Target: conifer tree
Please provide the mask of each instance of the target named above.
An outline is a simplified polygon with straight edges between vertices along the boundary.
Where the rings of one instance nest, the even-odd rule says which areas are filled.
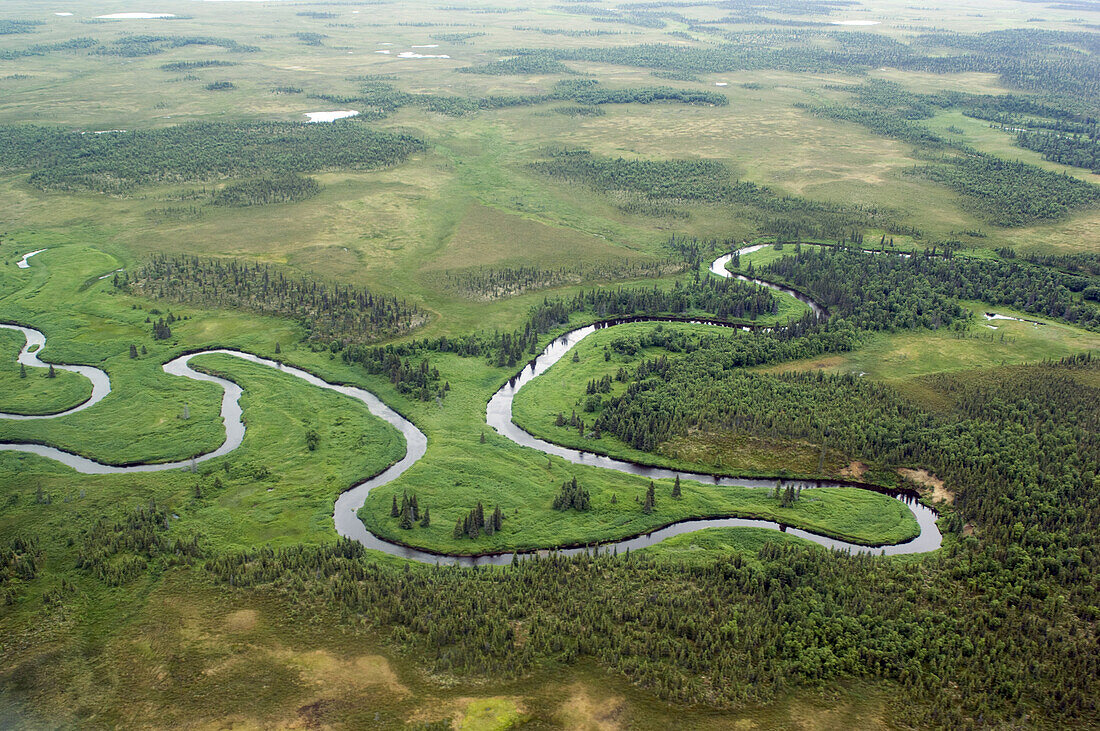
[[[428,506],[426,506],[423,512],[423,516],[420,522],[421,527],[425,527],[426,528],[430,526],[430,510]]]
[[[400,516],[401,512],[397,502],[396,493],[393,497],[390,515],[395,518]]]
[[[675,481],[672,492],[672,499],[680,499],[682,494],[681,489],[681,484],[680,477],[677,473]]]
[[[645,500],[643,506],[643,512],[646,514],[651,514],[655,508],[655,484],[651,481],[647,490]]]

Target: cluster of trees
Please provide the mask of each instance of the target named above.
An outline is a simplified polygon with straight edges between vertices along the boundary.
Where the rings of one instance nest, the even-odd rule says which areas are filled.
[[[907,257],[871,254],[856,250],[831,247],[817,250],[808,249],[772,262],[762,271],[807,291],[833,313],[845,317],[862,329],[890,329],[945,326],[965,315],[957,300],[979,300],[1063,320],[1091,329],[1100,328],[1100,308],[1086,301],[1079,294],[1088,279],[1052,269],[1013,260],[986,260],[928,252]]]
[[[651,260],[622,259],[597,263],[581,263],[550,268],[530,266],[449,270],[444,273],[446,286],[468,297],[489,301],[508,297],[527,292],[589,281],[656,278],[683,272],[690,265],[670,260]]]
[[[327,35],[313,32],[296,32],[291,35],[305,45],[317,47],[322,46],[324,39],[328,37]]]
[[[552,74],[570,74],[574,73],[571,69],[559,61],[540,56],[532,55],[528,56],[520,56],[457,69],[461,73],[502,76],[503,75]]]
[[[149,506],[135,509],[118,520],[102,517],[82,533],[76,566],[109,586],[121,586],[144,573],[151,562],[164,558],[169,563],[188,561],[205,555],[197,535],[186,537],[176,536],[169,539],[169,512],[151,501]]]
[[[606,111],[602,107],[577,104],[570,104],[554,107],[549,111],[569,117],[601,117],[606,115]]]
[[[489,110],[531,106],[558,101],[571,101],[587,105],[638,103],[647,104],[666,102],[720,106],[728,104],[726,96],[712,92],[678,89],[664,86],[609,89],[592,79],[572,79],[557,82],[547,93],[515,95],[494,95],[483,97],[473,97],[405,92],[384,81],[371,81],[363,85],[359,93],[354,95],[319,95],[315,97],[335,104],[365,106],[377,116],[384,116],[404,107],[412,106],[447,115],[458,116]]]
[[[155,55],[174,49],[190,46],[215,46],[234,53],[254,53],[260,51],[260,47],[241,44],[232,39],[204,36],[185,36],[145,35],[133,34],[135,35],[124,35],[106,45],[96,45],[92,52],[96,54],[131,58]]]
[[[1036,221],[1058,218],[1073,210],[1097,205],[1100,201],[1100,187],[1067,175],[1051,172],[1036,166],[980,154],[966,154],[943,158],[942,164],[917,167],[912,173],[943,184],[973,199],[976,208],[982,215],[1002,226],[1022,226]]]
[[[373,131],[359,123],[305,124],[269,122],[261,123],[235,123],[220,122],[187,124],[161,129],[86,135],[56,127],[25,125],[0,125],[0,168],[31,172],[30,183],[43,189],[90,190],[114,194],[126,194],[138,185],[157,182],[204,181],[230,177],[275,176],[334,168],[369,169],[401,163],[410,155],[425,149],[425,142],[412,135]]]
[[[4,19],[0,21],[0,35],[6,35],[25,34],[35,32],[37,26],[43,25],[42,21],[12,19]]]
[[[0,545],[0,605],[9,605],[15,602],[22,584],[33,580],[37,577],[44,563],[43,553],[35,538],[28,539],[16,536]]]
[[[173,316],[170,312],[167,320],[164,318],[158,318],[152,325],[152,334],[154,340],[167,340],[171,338],[172,334],[170,326]]]
[[[431,366],[427,357],[432,351],[423,343],[377,346],[369,346],[353,343],[343,349],[341,355],[345,362],[359,364],[370,374],[385,375],[400,393],[426,401],[432,398],[442,399],[450,389],[449,382],[442,382],[438,369]],[[414,362],[414,358],[420,358],[419,362]]]
[[[422,516],[415,493],[410,495],[406,492],[402,496],[401,506],[398,505],[396,493],[393,498],[390,516],[399,519],[399,524],[402,529],[411,530],[417,522],[422,527],[429,527],[431,522],[430,515],[430,509],[425,506]]]
[[[237,62],[233,62],[221,60],[211,60],[206,60],[180,61],[168,63],[161,65],[161,70],[169,72],[186,72],[208,68],[220,68],[238,65]]]
[[[1100,171],[1100,131],[1095,131],[1089,136],[1034,132],[1019,132],[1016,141],[1020,147],[1040,152],[1045,160],[1095,171]]]
[[[433,40],[437,40],[446,43],[451,43],[460,44],[477,37],[485,36],[487,33],[474,31],[475,32],[461,32],[439,33],[430,36]]]
[[[465,517],[457,521],[452,535],[455,539],[466,537],[476,540],[483,533],[489,537],[501,530],[504,517],[501,509],[498,505],[488,517],[486,517],[483,504],[479,501],[475,508],[471,509]]]
[[[553,501],[553,510],[568,510],[587,511],[590,506],[590,497],[588,489],[579,485],[575,476],[570,480],[562,483],[559,493]]]
[[[281,175],[231,183],[213,192],[210,203],[218,206],[243,207],[300,201],[309,199],[320,192],[321,186],[312,178],[291,173]]]
[[[79,37],[63,41],[47,44],[36,44],[20,49],[0,49],[0,60],[14,60],[28,57],[41,56],[60,51],[67,51],[84,50],[98,46],[98,41],[89,37]]]
[[[377,295],[362,287],[326,283],[302,276],[290,275],[281,269],[265,264],[177,255],[156,254],[130,278],[129,272],[116,276],[117,287],[127,287],[151,297],[201,306],[236,308],[269,315],[288,317],[302,323],[312,340],[328,344],[364,343],[409,332],[423,323],[427,317],[418,308],[392,296]]]
[[[570,29],[545,28],[534,26],[518,26],[513,26],[512,30],[517,31],[524,31],[537,32],[547,35],[553,36],[557,35],[569,37],[596,37],[614,35],[622,35],[622,31],[595,29],[578,30]]]

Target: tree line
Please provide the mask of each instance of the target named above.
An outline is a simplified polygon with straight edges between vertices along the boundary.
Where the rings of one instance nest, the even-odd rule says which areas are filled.
[[[290,274],[279,268],[266,264],[175,255],[156,254],[132,276],[128,273],[115,274],[115,285],[155,298],[202,307],[232,308],[293,319],[306,329],[308,339],[327,345],[334,342],[341,346],[352,343],[367,343],[409,332],[425,322],[427,316],[414,306],[392,296],[377,295],[366,288],[322,282],[299,275]]]
[[[765,277],[776,277],[806,291],[836,314],[844,317],[863,330],[944,327],[966,316],[957,300],[978,300],[994,305],[1002,305],[1064,321],[1089,329],[1100,329],[1100,309],[1080,295],[1089,279],[1014,260],[988,260],[959,256],[918,253],[908,257],[865,253],[857,250],[830,247],[816,250],[808,248],[770,263],[762,271]]]

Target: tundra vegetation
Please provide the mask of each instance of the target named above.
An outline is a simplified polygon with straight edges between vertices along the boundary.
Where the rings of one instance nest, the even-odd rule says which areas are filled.
[[[815,1],[718,4],[573,2],[512,5],[194,3],[170,18],[107,18],[87,0],[55,13],[27,0],[0,9],[0,322],[41,330],[40,366],[19,363],[23,334],[0,328],[0,443],[45,445],[113,466],[182,462],[184,469],[87,475],[28,451],[0,449],[0,725],[53,728],[238,726],[471,728],[782,727],[1085,727],[1099,725],[1100,517],[1100,41],[1087,4],[1002,1],[988,9]],[[397,478],[373,488],[354,517],[379,539],[445,555],[502,554],[504,565],[471,568],[410,561],[338,536],[332,514],[338,496],[406,456],[403,435],[352,398],[297,379],[285,366],[370,391],[426,435],[426,452]],[[866,547],[905,543],[921,530],[898,488],[937,508],[942,547],[906,557],[829,550],[792,533],[756,527],[691,530],[641,550],[565,556],[553,548],[609,542],[710,516],[758,518]],[[525,448],[486,425],[486,403],[565,332],[600,325],[514,396],[512,419],[524,432],[561,447],[702,475],[701,479],[650,479]],[[226,439],[219,385],[166,373],[162,366],[182,354],[220,349],[256,354],[284,368],[206,351],[190,367],[238,383],[246,433],[235,451],[202,461]],[[91,382],[61,364],[94,365],[110,377],[111,392],[88,409],[50,419],[92,397]],[[767,487],[723,487],[714,476],[766,478]],[[355,116],[312,124],[305,115],[340,109]],[[795,478],[844,484],[799,490]]]

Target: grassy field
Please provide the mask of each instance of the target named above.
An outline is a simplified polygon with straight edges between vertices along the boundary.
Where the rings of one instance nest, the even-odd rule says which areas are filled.
[[[967,302],[973,316],[968,328],[960,333],[947,331],[876,334],[857,350],[848,353],[788,363],[761,369],[773,372],[820,369],[829,372],[863,373],[872,378],[890,382],[907,381],[928,373],[975,369],[1059,359],[1068,355],[1100,348],[1100,334],[1007,308]],[[986,312],[1040,322],[1044,324],[999,319],[986,321]]]
[[[48,378],[48,370],[40,368],[21,368],[15,359],[26,343],[22,333],[10,330],[0,330],[0,411],[19,414],[51,414],[66,410],[88,399],[91,395],[91,383],[77,373],[55,370],[55,378]]]
[[[733,529],[717,528],[679,535],[643,550],[649,555],[657,556],[662,560],[682,562],[705,561],[713,560],[714,553],[729,554],[738,553],[747,556],[750,561],[763,545],[770,543],[808,544],[803,539],[789,534],[770,530],[751,528],[739,528]]]

